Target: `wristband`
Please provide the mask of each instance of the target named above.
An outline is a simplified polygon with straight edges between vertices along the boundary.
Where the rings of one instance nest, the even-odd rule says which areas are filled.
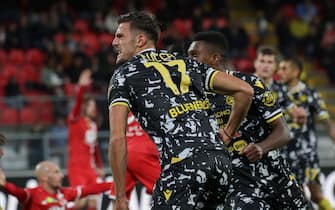
[[[225,129],[223,129],[224,134],[228,137],[230,138],[228,139],[232,139],[233,137],[227,133]]]

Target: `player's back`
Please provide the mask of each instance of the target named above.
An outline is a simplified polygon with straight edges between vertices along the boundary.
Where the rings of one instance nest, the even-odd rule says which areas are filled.
[[[141,125],[153,139],[157,146],[162,158],[170,159],[173,156],[191,156],[193,150],[210,149],[219,150],[223,150],[223,145],[217,135],[217,127],[214,116],[210,110],[209,102],[204,92],[211,84],[211,77],[214,73],[214,69],[190,59],[186,59],[164,51],[146,51],[134,57],[118,69],[114,75],[112,81],[112,94],[109,93],[110,100],[110,104],[121,103],[127,103],[139,121]],[[164,151],[164,157],[162,157],[162,151]]]
[[[277,103],[273,94],[259,78],[253,75],[247,74],[241,72],[235,71],[228,71],[227,73],[239,78],[244,81],[248,83],[252,87],[254,91],[254,95],[247,115],[241,125],[239,131],[242,136],[250,142],[258,142],[264,140],[268,136],[271,131],[271,127],[269,122],[271,122],[283,115],[282,114],[281,110]],[[210,100],[211,106],[215,114],[215,116],[218,122],[219,126],[223,128],[226,124],[228,122],[232,107],[234,103],[234,99],[232,96],[228,96],[210,93],[208,93],[208,97]]]

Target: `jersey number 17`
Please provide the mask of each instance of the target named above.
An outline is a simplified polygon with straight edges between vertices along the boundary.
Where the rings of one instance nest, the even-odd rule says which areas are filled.
[[[191,82],[190,78],[186,73],[186,65],[184,61],[179,59],[180,60],[175,60],[159,63],[161,62],[147,62],[143,65],[147,68],[154,67],[154,69],[158,71],[161,75],[166,84],[172,91],[175,95],[178,95],[186,93],[189,91],[189,87]],[[177,66],[178,71],[181,73],[180,90],[177,86],[172,79],[170,72],[167,67],[174,67],[172,66]]]

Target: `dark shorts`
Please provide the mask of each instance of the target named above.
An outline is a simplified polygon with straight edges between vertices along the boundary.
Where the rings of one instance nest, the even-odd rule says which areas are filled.
[[[188,210],[199,209],[214,210],[223,208],[231,177],[231,162],[226,151],[201,151],[188,158],[176,163],[170,165],[169,169],[163,170],[159,179],[156,184],[152,198],[152,210],[166,210],[170,209],[179,210]]]
[[[293,197],[286,192],[283,193],[285,194],[277,195],[279,197],[270,199],[254,197],[251,195],[240,193],[233,195],[229,196],[224,209],[241,210],[313,210],[313,209],[309,201],[305,198],[301,196],[293,196]],[[296,193],[299,195],[303,195],[299,192],[293,191],[289,193]]]
[[[285,161],[281,156],[280,151],[273,151],[269,153],[261,160],[254,163],[251,163],[243,157],[239,157],[233,158],[233,176],[232,181],[227,198],[226,208],[230,208],[238,210],[256,210],[279,209],[293,210],[300,209],[309,209],[309,203],[306,198],[302,189],[290,171]]]
[[[320,167],[319,160],[317,153],[313,151],[308,153],[297,153],[294,151],[290,151],[286,154],[287,158],[287,162],[288,162],[292,172],[295,176],[301,186],[304,184],[316,183],[320,184],[320,177],[321,171]]]

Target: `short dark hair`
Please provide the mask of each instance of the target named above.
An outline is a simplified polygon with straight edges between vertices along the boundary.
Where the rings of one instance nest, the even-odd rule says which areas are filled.
[[[303,70],[303,62],[298,57],[294,56],[284,56],[282,60],[283,61],[290,62],[290,63],[294,68],[299,69],[297,70],[301,73]]]
[[[213,31],[209,31],[205,32],[199,32],[194,35],[192,39],[192,41],[203,41],[211,45],[211,48],[215,50],[221,54],[223,58],[227,58],[228,54],[228,43],[226,38],[224,34],[219,32]]]
[[[142,31],[145,32],[149,39],[153,40],[155,44],[158,41],[160,33],[160,27],[157,21],[154,17],[154,16],[147,12],[141,11],[134,11],[121,15],[118,21],[119,25],[121,23],[130,22],[130,27],[133,29],[137,29]]]
[[[275,48],[270,46],[263,45],[259,47],[258,48],[256,54],[257,57],[259,54],[264,55],[268,55],[272,56],[271,55],[275,56],[275,61],[278,62],[279,60],[278,52]]]

